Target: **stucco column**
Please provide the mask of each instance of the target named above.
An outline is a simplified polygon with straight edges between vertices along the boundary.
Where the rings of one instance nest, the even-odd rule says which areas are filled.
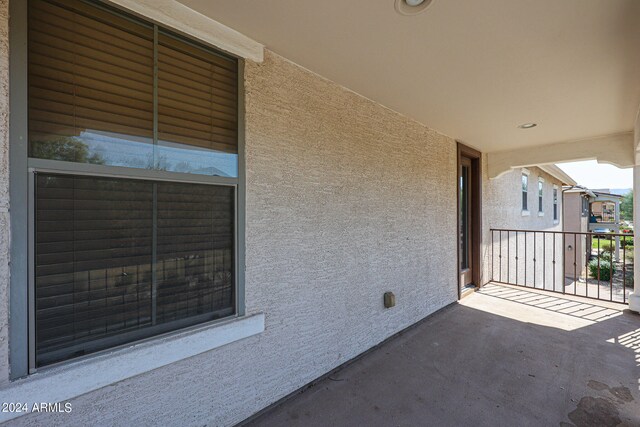
[[[633,205],[634,241],[634,290],[629,297],[629,309],[640,314],[640,230],[638,227],[640,216],[640,166],[634,166],[633,173],[633,192],[634,198]]]

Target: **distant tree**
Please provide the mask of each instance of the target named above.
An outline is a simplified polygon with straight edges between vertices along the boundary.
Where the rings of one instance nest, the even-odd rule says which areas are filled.
[[[620,213],[621,219],[631,221],[633,220],[633,192],[631,191],[624,195],[622,200],[620,204]]]
[[[73,137],[59,137],[59,138],[43,141],[31,141],[31,151],[30,155],[33,157],[56,160],[97,164],[104,164],[105,162],[101,155],[89,152],[87,144]]]

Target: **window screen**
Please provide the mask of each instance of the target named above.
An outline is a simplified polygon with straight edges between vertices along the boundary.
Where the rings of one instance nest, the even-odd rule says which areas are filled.
[[[234,191],[231,187],[38,173],[36,177],[35,242],[36,355],[38,366],[88,353],[174,328],[179,321],[182,326],[231,314],[234,310],[233,284],[234,280]]]

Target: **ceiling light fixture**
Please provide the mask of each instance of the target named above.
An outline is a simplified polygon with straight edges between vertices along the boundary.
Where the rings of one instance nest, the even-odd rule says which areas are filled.
[[[517,126],[522,129],[528,129],[536,127],[538,125],[535,123],[527,123]]]
[[[395,8],[397,12],[403,15],[415,15],[424,12],[433,2],[433,0],[395,0]]]

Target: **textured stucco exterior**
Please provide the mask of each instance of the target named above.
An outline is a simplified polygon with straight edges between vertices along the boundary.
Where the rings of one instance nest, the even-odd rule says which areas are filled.
[[[564,231],[580,232],[584,233],[588,232],[589,220],[588,212],[583,212],[583,199],[586,195],[580,191],[568,191],[563,194],[563,211]],[[574,254],[584,254],[591,244],[591,240],[584,235],[576,235],[576,240],[569,243],[573,246],[570,251],[568,247],[565,247],[565,270],[573,273],[574,267],[578,276],[586,264],[586,257],[582,256],[574,256]]]
[[[9,242],[10,238],[9,215],[9,129],[8,123],[9,115],[9,88],[8,65],[9,46],[8,39],[8,0],[0,0],[0,384],[8,383],[9,373],[8,330],[9,272]]]
[[[523,169],[517,168],[496,178],[489,178],[486,154],[483,158],[482,200],[483,236],[481,248],[483,269],[481,283],[486,283],[493,278],[497,280],[500,269],[498,257],[499,233],[493,234],[494,248],[493,266],[492,262],[492,240],[491,229],[562,231],[562,182],[556,178],[537,167],[531,167],[524,170],[529,174],[527,203],[529,212],[527,216],[522,213],[522,177]],[[518,284],[524,284],[524,234],[520,232],[517,244],[520,255],[515,263],[516,238],[513,232],[509,237],[503,232],[503,246],[502,281],[515,282],[516,265],[519,268]],[[533,241],[533,234],[529,232],[527,242],[529,275],[527,282],[530,286],[533,282]],[[536,249],[538,263],[537,268],[536,285],[542,284],[542,270],[539,265],[542,258],[542,236],[538,234]],[[556,275],[559,286],[562,274],[561,264],[562,243],[559,237],[555,243],[557,251]],[[538,179],[543,177],[543,216],[538,215]],[[554,184],[558,189],[558,221],[553,220],[553,192]],[[551,263],[546,264],[545,278],[553,276]],[[511,247],[509,254],[511,260],[507,274],[506,251],[507,246]],[[552,236],[548,236],[547,245],[554,245]],[[552,246],[548,246],[546,251],[552,254]]]
[[[31,414],[14,420],[15,424],[34,425],[107,425],[229,425],[240,421],[451,302],[457,299],[456,254],[456,146],[455,141],[305,70],[268,51],[262,64],[246,62],[245,73],[247,194],[246,199],[246,313],[266,313],[266,330],[258,335],[109,386],[72,400],[72,414]],[[383,308],[383,292],[394,291],[398,303],[394,309]],[[2,274],[2,304],[6,304],[6,274]],[[1,254],[6,259],[6,237],[3,233]],[[7,183],[1,180],[3,200]],[[6,338],[0,350],[6,355]]]

